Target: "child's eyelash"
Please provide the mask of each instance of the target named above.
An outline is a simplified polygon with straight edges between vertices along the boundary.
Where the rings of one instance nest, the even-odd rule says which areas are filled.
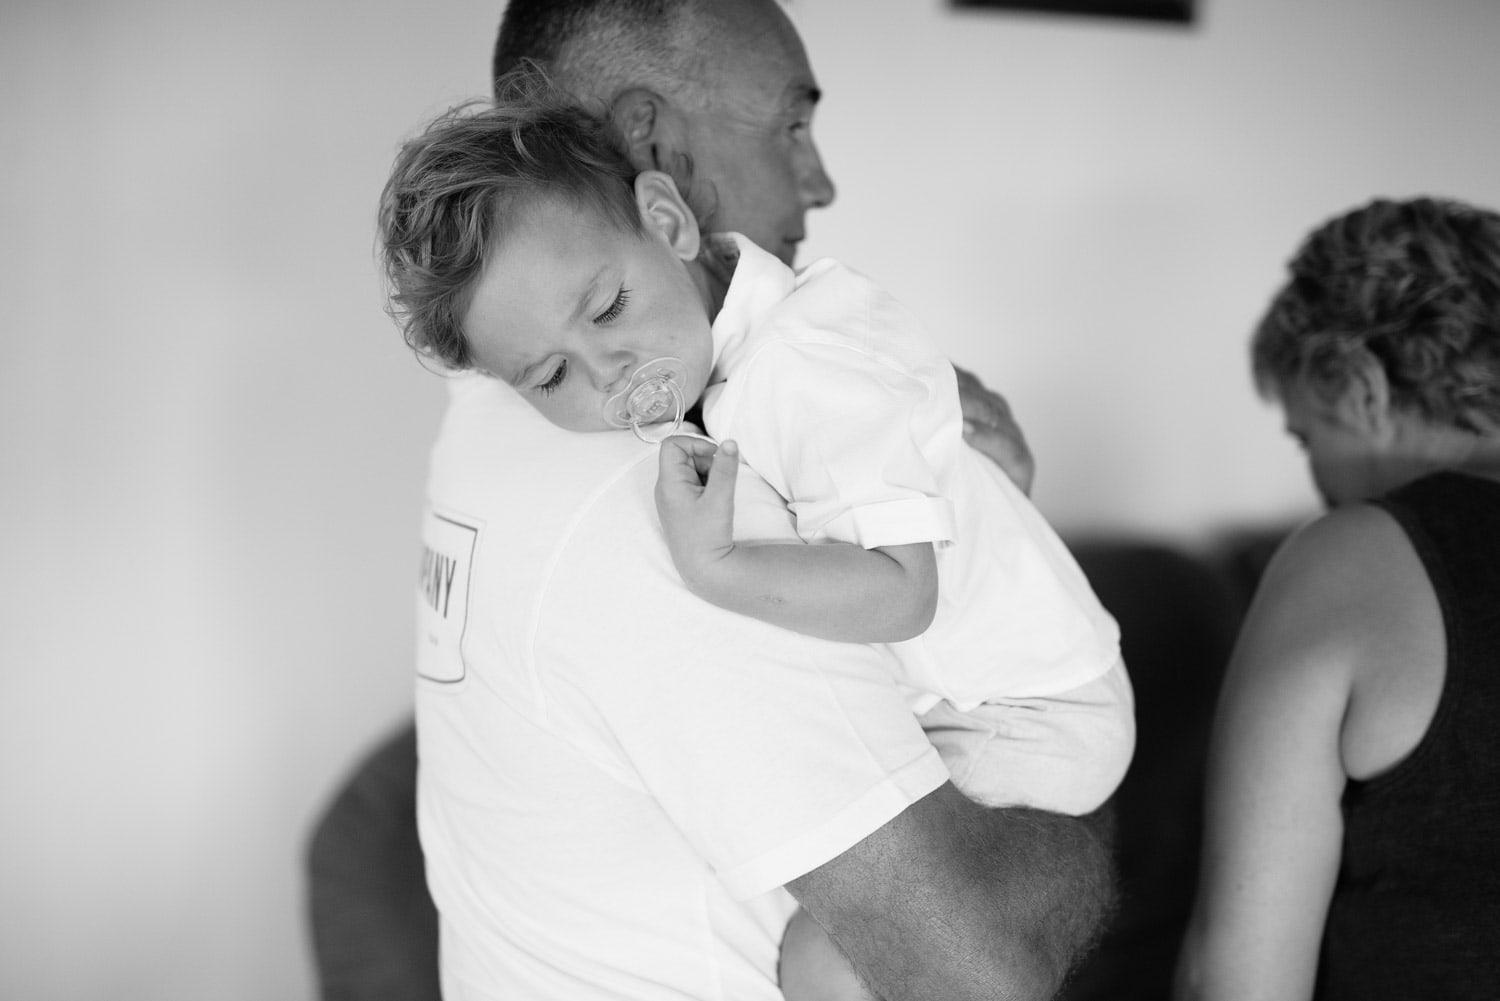
[[[630,298],[630,291],[622,285],[610,306],[595,318],[594,323],[606,324],[614,320],[622,313]],[[559,362],[558,366],[545,382],[535,386],[537,391],[549,395],[558,389],[566,377],[568,365],[565,359]]]
[[[567,368],[567,364],[566,360],[562,360],[547,381],[535,387],[545,394],[550,394],[556,390],[562,383],[565,377]]]
[[[630,298],[630,291],[622,285],[611,305],[594,319],[596,323],[608,323],[617,318],[623,311]]]

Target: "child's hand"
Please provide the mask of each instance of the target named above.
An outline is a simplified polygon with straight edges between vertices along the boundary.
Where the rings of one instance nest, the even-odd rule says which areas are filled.
[[[688,436],[672,436],[663,441],[659,455],[659,475],[654,497],[672,560],[691,589],[706,571],[732,551],[734,492],[738,467],[738,451],[734,441],[726,441],[717,447],[711,442]]]

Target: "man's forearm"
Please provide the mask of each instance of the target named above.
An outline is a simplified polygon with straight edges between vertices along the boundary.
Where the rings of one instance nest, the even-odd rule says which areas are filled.
[[[1041,1001],[1055,997],[1068,975],[1099,935],[1115,897],[1109,828],[1100,817],[1074,818],[1027,808],[988,809],[969,802],[955,789],[946,785],[851,851],[861,862],[853,871],[840,866],[850,853],[789,885],[793,892],[836,941],[874,993],[887,1001],[916,1001],[929,998]]]
[[[1090,816],[1076,817],[1023,807],[988,809],[983,822],[992,864],[991,888],[1004,896],[1002,909],[1020,937],[1030,928],[1036,953],[1052,982],[1048,996],[1053,997],[1098,940],[1116,904],[1118,892],[1113,854],[1114,828],[1112,807],[1108,805]]]

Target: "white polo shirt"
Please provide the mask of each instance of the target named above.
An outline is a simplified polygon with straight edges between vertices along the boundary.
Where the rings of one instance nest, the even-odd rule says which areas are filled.
[[[731,234],[741,254],[722,308],[713,325],[716,367],[702,406],[706,428],[716,439],[735,438],[744,461],[786,498],[805,542],[842,541],[870,548],[916,542],[937,542],[940,598],[935,619],[924,635],[895,646],[915,711],[924,712],[943,698],[966,711],[996,698],[1030,698],[1061,694],[1103,676],[1120,662],[1118,628],[1055,531],[1001,470],[962,441],[962,418],[954,370],[906,308],[865,276],[826,258],[795,272],[748,240]]]
[[[441,914],[443,987],[447,1000],[780,999],[774,972],[781,933],[794,905],[781,885],[833,858],[949,778],[897,688],[888,649],[812,639],[715,608],[685,591],[666,551],[653,503],[658,451],[627,433],[575,434],[552,427],[504,384],[469,374],[452,378],[450,404],[431,457],[418,609],[419,819],[429,881]],[[742,539],[795,539],[784,503],[748,469],[739,478],[735,534]]]

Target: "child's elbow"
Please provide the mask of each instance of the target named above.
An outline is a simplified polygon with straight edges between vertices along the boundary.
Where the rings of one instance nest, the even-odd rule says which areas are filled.
[[[938,574],[934,548],[930,543],[917,543],[881,549],[897,566],[898,572],[887,580],[887,600],[875,603],[880,606],[880,642],[899,642],[920,636],[931,626],[936,614],[939,596]]]
[[[931,625],[935,618],[938,606],[939,592],[936,574],[933,573],[922,581],[918,593],[918,598],[916,602],[915,627],[914,636],[925,632]]]
[[[935,617],[938,603],[938,589],[935,575],[929,579],[921,575],[916,575],[915,579],[911,580],[898,609],[889,618],[892,636],[886,641],[896,642],[912,639],[923,634],[931,625]]]

